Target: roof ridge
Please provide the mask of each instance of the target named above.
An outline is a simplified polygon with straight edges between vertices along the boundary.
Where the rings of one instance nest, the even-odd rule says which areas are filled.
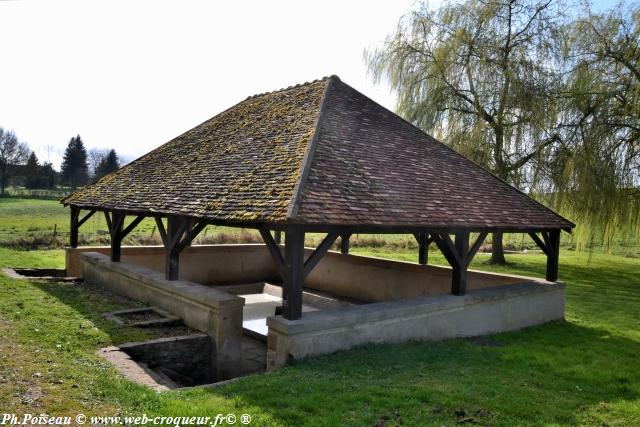
[[[290,220],[295,218],[298,214],[300,204],[302,200],[302,190],[305,186],[311,164],[313,161],[313,156],[318,138],[318,131],[326,105],[329,90],[333,83],[340,80],[337,75],[332,75],[319,81],[327,81],[326,85],[324,89],[318,110],[318,114],[313,127],[313,133],[310,138],[300,169],[299,179],[294,188],[291,200],[287,212],[287,219]]]
[[[339,80],[339,77],[336,75],[331,75],[329,76],[324,76],[324,77],[301,83],[278,89],[271,91],[264,92],[248,96],[244,101],[254,98],[278,93],[297,88],[310,85],[321,82],[329,80],[335,78]]]

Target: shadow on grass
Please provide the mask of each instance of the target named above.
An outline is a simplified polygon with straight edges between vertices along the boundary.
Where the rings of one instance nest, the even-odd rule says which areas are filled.
[[[144,340],[164,335],[162,329],[149,328],[143,329],[120,325],[104,317],[105,314],[113,311],[132,308],[142,307],[144,304],[113,293],[101,286],[86,282],[74,283],[39,281],[32,281],[32,285],[50,295],[85,319],[90,321],[93,326],[110,338],[108,344],[121,344],[127,342]]]

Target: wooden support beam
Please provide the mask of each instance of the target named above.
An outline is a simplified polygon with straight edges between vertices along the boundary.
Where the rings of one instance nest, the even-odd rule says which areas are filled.
[[[419,239],[418,245],[419,243],[418,263],[421,265],[426,265],[428,262],[428,247],[426,243],[427,238],[426,233],[419,233],[420,241]]]
[[[178,280],[179,276],[179,257],[181,250],[180,243],[185,233],[188,229],[190,225],[190,221],[184,217],[169,216],[167,220],[167,242],[165,245],[165,278],[168,280]]]
[[[467,281],[467,273],[468,267],[474,257],[488,234],[487,232],[481,232],[471,248],[469,248],[470,231],[457,231],[455,234],[455,242],[451,240],[450,236],[446,233],[441,233],[432,235],[433,240],[442,252],[452,268],[452,294],[457,295],[463,295],[466,293]]]
[[[544,254],[548,256],[548,252],[547,248],[545,244],[535,232],[528,232],[529,235],[543,252]]]
[[[553,282],[557,281],[558,277],[559,261],[559,248],[561,229],[553,229],[555,230],[544,231],[540,231],[542,239],[538,236],[536,232],[528,232],[529,235],[540,248],[547,257],[546,280]]]
[[[110,218],[108,212],[105,212],[105,216],[110,219],[107,221],[109,226],[109,230],[111,245],[111,260],[114,262],[120,262],[121,258],[121,246],[123,237],[122,232],[124,222],[126,215],[122,213],[114,212],[112,213]]]
[[[561,230],[557,229],[558,230],[552,230],[543,235],[545,238],[545,242],[548,252],[547,257],[546,280],[552,282],[558,281],[559,259],[559,247]]]
[[[457,295],[463,295],[466,293],[467,277],[467,271],[469,260],[469,232],[459,232],[455,234],[455,250],[458,256],[458,263],[453,266],[452,279],[452,294]]]
[[[467,258],[467,267],[473,259],[477,253],[482,244],[485,240],[488,234],[487,232],[481,232],[477,238],[473,245],[469,251]]]
[[[121,248],[123,239],[146,217],[143,215],[138,215],[125,229],[124,225],[126,217],[126,213],[117,212],[113,212],[110,214],[107,210],[104,213],[110,236],[111,256],[111,260],[118,263],[121,259]],[[84,220],[88,219],[89,215],[86,216]]]
[[[79,219],[80,208],[76,206],[70,205],[70,237],[69,246],[73,248],[78,248],[79,223],[78,219]]]
[[[158,231],[162,242],[165,247],[167,246],[167,233],[163,222],[161,217],[155,217],[155,220]]]
[[[70,205],[71,212],[70,225],[70,240],[69,245],[74,248],[78,248],[79,234],[79,228],[90,218],[94,215],[96,211],[94,210],[89,211],[85,216],[80,219],[81,207]]]
[[[305,262],[304,243],[305,232],[299,227],[291,226],[285,232],[285,241],[284,258],[270,231],[266,228],[260,228],[259,231],[270,253],[283,282],[283,316],[288,319],[293,320],[301,317],[303,284],[305,279],[338,238],[339,234],[334,232],[328,233],[321,243]]]
[[[191,244],[194,239],[207,225],[206,221],[195,222],[191,219],[186,217],[170,216],[167,219],[167,227],[165,232],[163,223],[160,218],[156,218],[156,223],[163,239],[163,244],[165,248],[165,276],[167,280],[179,280],[179,257],[182,251]]]
[[[295,320],[301,318],[302,308],[302,302],[304,275],[304,232],[300,227],[290,226],[285,232],[285,273],[283,279],[283,317],[290,320]]]
[[[418,259],[418,263],[425,266],[428,262],[428,252],[430,244],[433,242],[433,236],[429,235],[429,233],[423,232],[413,233],[419,247]]]
[[[340,237],[340,252],[345,255],[349,253],[350,245],[350,240],[351,234],[341,234]]]
[[[307,277],[320,260],[326,253],[334,243],[338,237],[338,233],[328,233],[321,243],[308,259],[304,262],[303,273],[303,280]]]
[[[78,221],[78,228],[83,225],[86,221],[94,215],[96,211],[94,210],[92,210],[86,214],[82,219]]]
[[[143,215],[138,215],[127,227],[123,229],[121,237],[123,239],[146,217]]]
[[[282,242],[282,232],[280,231],[274,231],[274,236],[273,241],[274,239],[275,244],[280,245]]]
[[[270,253],[276,267],[281,278],[284,278],[285,272],[285,261],[280,250],[280,248],[268,230],[260,227],[259,231],[267,248]]]
[[[454,243],[451,239],[449,235],[445,233],[435,234],[433,236],[434,241],[449,263],[452,267],[460,262]]]
[[[112,226],[111,222],[111,218],[109,212],[107,211],[102,212],[104,213],[106,224],[109,231],[110,231]]]
[[[204,221],[200,221],[195,223],[192,221],[188,221],[186,228],[178,244],[178,251],[181,252],[185,249],[190,246],[195,238],[208,224]]]

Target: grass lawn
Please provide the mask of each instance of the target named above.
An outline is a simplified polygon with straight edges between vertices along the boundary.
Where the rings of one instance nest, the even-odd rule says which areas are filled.
[[[142,332],[116,328],[99,314],[129,305],[91,286],[21,281],[0,276],[0,407],[5,412],[45,411],[50,414],[86,412],[108,415],[117,413],[190,414],[210,415],[218,413],[251,414],[255,425],[451,425],[466,421],[494,425],[640,425],[640,260],[599,254],[588,261],[588,255],[564,252],[561,259],[561,276],[567,283],[567,321],[494,336],[489,340],[454,340],[437,343],[373,346],[310,359],[273,373],[252,376],[216,389],[200,388],[157,394],[122,379],[110,366],[95,355],[98,348],[143,337]],[[0,265],[55,267],[63,264],[62,251],[18,251],[0,248]],[[507,271],[539,276],[544,274],[544,258],[539,255],[515,255]],[[432,262],[442,261],[435,253],[430,253]],[[395,253],[401,258],[415,254]]]
[[[302,361],[277,372],[246,377],[224,386],[156,393],[127,381],[94,353],[101,347],[153,336],[153,332],[116,327],[100,314],[136,304],[116,297],[95,286],[15,280],[0,274],[0,412],[64,414],[90,413],[95,415],[140,414],[182,415],[251,414],[253,425],[365,425],[455,425],[463,422],[484,425],[640,425],[640,258],[580,253],[563,250],[560,261],[560,278],[567,282],[566,320],[517,332],[495,335],[487,339],[453,340],[436,343],[371,346]],[[50,221],[39,217],[66,218],[66,211],[53,212],[45,205],[37,212],[37,200],[24,222],[14,221],[21,208],[19,199],[0,199],[0,233],[8,230],[20,234],[30,227],[47,227]],[[21,251],[0,247],[0,266],[63,267],[63,250]],[[541,254],[510,255],[511,266],[498,268],[482,264],[487,255],[480,253],[471,267],[544,277],[545,259]],[[354,253],[415,261],[414,250],[356,247]],[[432,250],[429,263],[444,264],[444,258]]]

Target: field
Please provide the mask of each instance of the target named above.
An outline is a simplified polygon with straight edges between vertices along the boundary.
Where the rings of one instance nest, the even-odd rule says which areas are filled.
[[[0,405],[2,412],[45,412],[52,415],[87,413],[98,415],[133,414],[190,415],[251,414],[251,425],[359,425],[367,426],[479,424],[484,425],[640,425],[640,259],[635,248],[624,250],[626,256],[572,251],[565,246],[560,258],[560,276],[567,284],[567,320],[521,331],[476,339],[462,339],[436,343],[372,346],[307,360],[273,373],[256,375],[216,388],[197,388],[158,394],[128,382],[94,354],[98,348],[141,338],[152,333],[117,327],[102,318],[101,313],[134,305],[94,286],[20,281],[0,275]],[[0,266],[63,267],[63,250],[20,250],[12,242],[52,234],[54,223],[62,235],[69,230],[67,212],[54,201],[0,198],[0,249]],[[487,254],[479,254],[472,268],[544,277],[545,258],[536,251],[508,256],[509,267],[486,266]],[[387,241],[380,238],[365,240],[353,252],[415,261],[416,254],[411,240],[397,235]],[[443,256],[432,250],[429,262],[444,264]],[[230,230],[213,228],[211,234],[235,237]],[[154,224],[148,223],[139,236],[151,236]],[[98,217],[95,227],[82,232],[99,234]]]

